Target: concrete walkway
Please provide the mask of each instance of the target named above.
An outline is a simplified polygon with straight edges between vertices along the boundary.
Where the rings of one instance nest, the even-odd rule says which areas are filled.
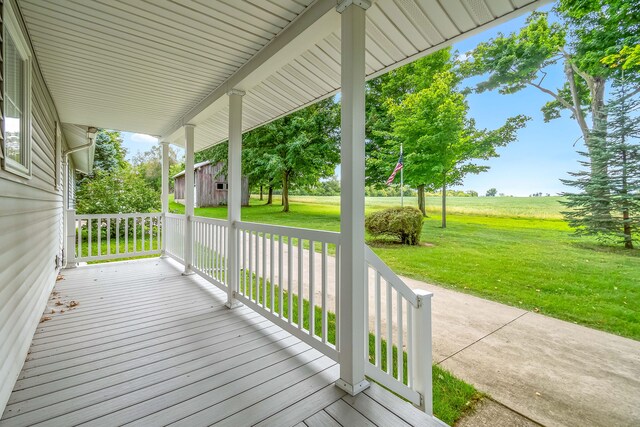
[[[507,407],[544,426],[640,426],[640,342],[606,333],[410,279],[403,278],[410,287],[428,290],[434,293],[433,314],[434,361],[476,387]]]

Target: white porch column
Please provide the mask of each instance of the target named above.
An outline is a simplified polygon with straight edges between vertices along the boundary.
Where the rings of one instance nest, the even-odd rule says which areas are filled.
[[[235,299],[235,295],[238,289],[239,280],[238,237],[234,222],[241,220],[242,186],[241,154],[242,146],[242,97],[246,92],[232,88],[228,93],[229,99],[229,130],[228,153],[228,201],[228,248],[227,277],[228,295],[226,304],[229,309],[240,305]]]
[[[365,323],[365,269],[364,212],[365,156],[365,11],[371,4],[365,0],[342,0],[336,8],[341,14],[341,206],[340,214],[341,232],[339,334],[340,378],[335,384],[353,396],[369,386],[365,378],[365,364],[367,360],[367,342]]]
[[[192,218],[194,214],[194,137],[195,125],[191,124],[184,125],[185,133],[185,147],[186,151],[185,168],[185,222],[184,245],[184,259],[185,269],[182,275],[188,275],[193,274],[192,268],[193,237]]]
[[[162,256],[166,257],[166,230],[165,226],[166,222],[166,215],[169,211],[169,142],[165,141],[161,141],[161,154],[162,158],[161,167],[162,172],[161,175],[161,198],[163,218],[162,219]]]

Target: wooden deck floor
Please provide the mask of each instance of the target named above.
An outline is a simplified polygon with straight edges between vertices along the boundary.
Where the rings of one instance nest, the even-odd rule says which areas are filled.
[[[89,266],[63,271],[64,279],[57,283],[44,316],[51,318],[41,323],[33,339],[29,354],[0,422],[0,426],[46,425],[51,426],[89,425],[104,426],[130,424],[144,426],[167,425],[287,426],[292,425],[323,426],[408,425],[427,426],[440,424],[376,385],[354,398],[334,386],[340,370],[335,362],[245,307],[229,311],[224,306],[225,294],[197,276],[181,277],[181,266],[170,259],[151,259]],[[72,300],[77,306],[68,308]]]

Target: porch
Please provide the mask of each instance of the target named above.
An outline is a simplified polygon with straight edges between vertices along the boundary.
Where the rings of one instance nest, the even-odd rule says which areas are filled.
[[[116,263],[91,265],[62,271],[64,278],[57,282],[43,318],[34,336],[28,356],[0,422],[0,426],[45,425],[157,425],[161,424],[202,425],[337,425],[405,425],[438,426],[440,422],[375,384],[355,397],[334,386],[339,377],[338,363],[245,305],[231,311],[224,306],[228,295],[198,275],[184,276],[182,265],[170,258],[150,258]],[[69,308],[71,300],[79,304]]]

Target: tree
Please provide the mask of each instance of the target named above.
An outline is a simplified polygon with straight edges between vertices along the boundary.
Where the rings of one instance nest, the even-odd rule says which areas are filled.
[[[93,170],[98,171],[112,172],[126,165],[126,151],[123,146],[123,141],[120,132],[103,129],[99,129],[95,138],[95,149]]]
[[[495,197],[497,194],[498,193],[496,188],[492,188],[486,191],[486,196],[489,197]]]
[[[249,167],[260,172],[269,185],[279,179],[282,184],[282,200],[284,213],[289,211],[289,190],[292,185],[302,186],[316,183],[318,179],[332,176],[340,159],[338,125],[339,127],[339,108],[333,99],[327,99],[256,129],[245,135],[243,157],[246,156]]]
[[[148,212],[159,209],[160,205],[160,197],[133,168],[126,166],[111,172],[98,170],[92,179],[85,181],[79,188],[76,195],[78,213],[83,214],[127,213]]]
[[[606,174],[603,168],[590,174],[585,171],[571,173],[575,180],[562,180],[566,184],[582,190],[578,193],[564,193],[568,200],[564,203],[570,210],[562,213],[578,235],[595,235],[602,241],[613,240],[621,241],[627,249],[633,249],[634,237],[640,227],[640,117],[632,112],[640,107],[640,102],[625,96],[629,91],[628,82],[616,82],[615,94],[618,101],[610,104],[607,112],[609,119],[607,137],[599,140],[593,146],[589,156],[582,151],[583,156],[606,166]],[[589,167],[589,159],[581,162],[582,166]]]
[[[605,160],[597,153],[607,132],[607,116],[606,89],[612,80],[621,77],[622,67],[610,66],[617,63],[616,53],[632,59],[627,69],[636,71],[628,75],[629,81],[637,84],[640,80],[640,74],[634,64],[631,46],[637,46],[640,36],[640,0],[560,0],[553,12],[562,22],[552,22],[547,13],[532,13],[528,19],[526,26],[517,33],[502,35],[479,45],[469,54],[469,59],[462,68],[467,75],[488,75],[487,79],[475,86],[477,92],[497,89],[502,94],[515,93],[527,87],[533,87],[550,96],[551,100],[542,107],[545,120],[549,121],[560,117],[563,110],[568,111],[578,126],[587,148],[587,163],[595,182],[607,174],[607,165],[601,162]],[[563,67],[565,79],[563,86],[558,88],[550,88],[543,85],[547,69],[559,65]],[[624,95],[628,99],[640,91],[640,86]],[[607,198],[600,194],[600,202],[607,203]]]
[[[389,110],[389,106],[400,103],[407,95],[429,87],[433,82],[436,74],[452,69],[450,49],[446,48],[436,52],[369,81],[366,87],[366,138],[365,142],[366,156],[366,185],[381,189],[392,171],[398,159],[400,149],[398,141],[393,138],[393,117]],[[410,175],[406,174],[407,183],[418,189],[419,208],[425,214],[425,186],[418,183],[413,182]]]
[[[100,129],[96,135],[93,174],[78,181],[76,196],[77,211],[82,214],[98,214],[148,212],[159,208],[160,200],[159,194],[144,178],[137,168],[133,168],[125,158],[126,150],[122,147],[123,143],[120,132]]]
[[[162,153],[160,145],[155,145],[148,151],[136,155],[133,160],[133,165],[138,171],[141,176],[146,182],[150,186],[156,191],[160,192],[162,183]],[[172,166],[178,164],[177,154],[171,146],[169,149],[169,163],[170,171]],[[170,174],[169,179],[170,188],[173,188],[173,181],[172,174]]]
[[[394,120],[392,124],[394,139],[403,143],[406,174],[409,182],[419,187],[434,190],[441,187],[442,193],[442,227],[446,229],[446,201],[447,187],[461,184],[464,177],[471,173],[475,174],[488,170],[489,166],[473,163],[478,159],[484,160],[498,156],[496,148],[507,144],[515,139],[517,130],[523,126],[529,118],[522,116],[510,117],[503,126],[495,130],[480,130],[476,128],[474,119],[467,119],[468,107],[464,94],[456,89],[457,77],[451,69],[434,75],[433,83],[428,87],[406,95],[400,103],[390,105],[390,111]],[[420,208],[425,215],[424,205]]]

